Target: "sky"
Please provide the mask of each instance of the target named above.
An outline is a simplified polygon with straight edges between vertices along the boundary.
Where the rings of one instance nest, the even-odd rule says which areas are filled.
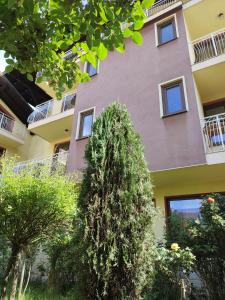
[[[4,56],[4,51],[0,50],[0,72],[3,72],[4,71],[7,64],[6,64]]]

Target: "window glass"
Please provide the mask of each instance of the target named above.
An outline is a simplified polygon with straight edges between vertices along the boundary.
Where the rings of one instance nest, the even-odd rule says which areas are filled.
[[[92,126],[93,120],[93,115],[91,114],[89,115],[85,115],[83,119],[83,134],[81,135],[85,136],[89,136],[91,133]]]
[[[97,73],[97,68],[96,68],[91,64],[88,62],[87,65],[87,73],[88,73],[90,77],[96,75]]]
[[[167,113],[174,113],[182,110],[183,108],[183,102],[181,90],[180,86],[179,84],[174,86],[166,88],[166,89]]]
[[[86,137],[90,136],[92,131],[93,117],[93,110],[89,111],[88,111],[81,114],[80,121],[79,138]]]
[[[200,218],[200,210],[202,199],[200,198],[194,198],[190,199],[170,199],[169,202],[169,206],[170,214],[175,213],[181,217],[183,219],[190,219],[199,220]]]
[[[160,27],[160,43],[162,44],[172,40],[175,38],[174,30],[172,22],[170,23]]]

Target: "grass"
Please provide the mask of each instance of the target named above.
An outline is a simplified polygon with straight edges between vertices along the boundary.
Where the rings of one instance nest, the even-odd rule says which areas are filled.
[[[27,290],[25,295],[23,298],[23,300],[76,300],[74,295],[63,296],[58,294],[57,291],[55,291],[52,289],[47,288],[45,285],[38,285],[40,286],[34,285],[30,285],[30,286]]]

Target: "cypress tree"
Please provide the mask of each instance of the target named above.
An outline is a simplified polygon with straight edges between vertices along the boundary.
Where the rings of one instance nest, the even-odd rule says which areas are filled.
[[[79,236],[83,237],[82,242],[83,264],[81,270],[83,283],[85,291],[84,299],[111,299],[115,300],[130,299],[138,299],[145,284],[147,276],[153,267],[153,250],[154,246],[152,230],[152,220],[154,213],[152,202],[152,186],[149,171],[145,162],[143,148],[139,136],[135,131],[126,107],[114,102],[98,117],[93,126],[93,131],[86,148],[85,155],[87,166],[84,176],[78,205],[80,212],[80,231]]]

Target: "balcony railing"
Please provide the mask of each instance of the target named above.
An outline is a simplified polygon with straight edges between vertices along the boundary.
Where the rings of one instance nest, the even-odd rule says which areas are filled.
[[[10,133],[16,137],[19,137],[20,139],[24,139],[26,132],[26,127],[16,121],[10,117],[1,112],[0,113],[0,129],[8,132],[9,133]]]
[[[204,118],[204,119],[202,123],[202,127],[204,140],[206,151],[206,153],[210,153],[222,151],[225,151],[225,113],[215,115]]]
[[[31,124],[38,121],[48,118],[50,116],[58,114],[66,111],[70,109],[74,108],[75,104],[76,94],[68,94],[61,100],[53,100],[53,99],[36,106],[35,109],[28,118],[28,123]]]
[[[17,173],[18,173],[27,168],[37,169],[42,167],[46,168],[47,171],[53,171],[57,169],[59,169],[63,171],[66,171],[66,168],[68,156],[68,151],[62,151],[52,156],[42,157],[43,158],[38,158],[17,163],[14,168],[14,172]]]
[[[147,17],[149,17],[158,12],[176,3],[176,2],[180,2],[182,0],[160,0],[156,2],[155,3],[150,9],[145,11]]]
[[[200,40],[195,41],[192,43],[193,47],[194,55],[194,62],[195,64],[200,63],[215,57],[225,54],[225,29],[222,30],[211,34],[205,37]]]

